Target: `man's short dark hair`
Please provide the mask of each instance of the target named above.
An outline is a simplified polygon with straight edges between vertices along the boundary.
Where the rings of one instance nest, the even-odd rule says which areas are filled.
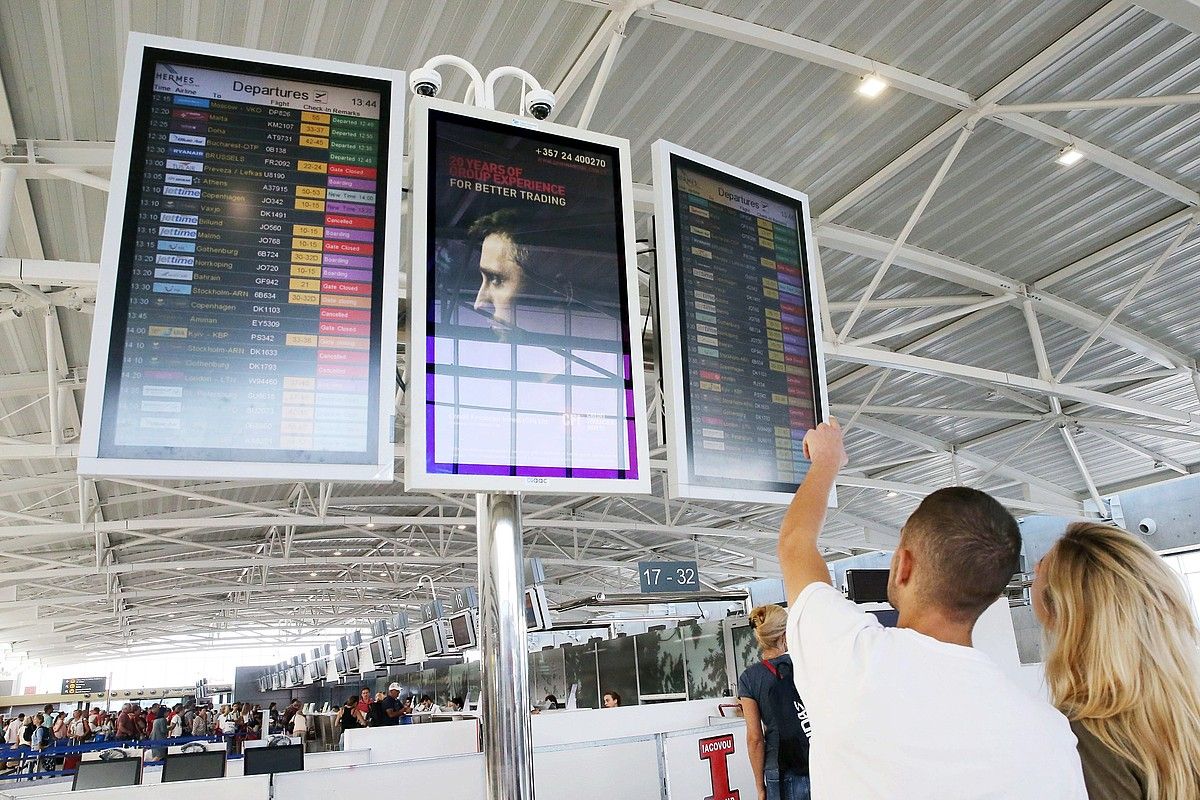
[[[902,543],[917,555],[923,567],[920,580],[929,600],[955,616],[965,619],[975,619],[990,605],[997,600],[1019,566],[1021,536],[1017,521],[999,502],[984,492],[966,487],[949,487],[934,492],[926,497],[905,523],[902,533]]]

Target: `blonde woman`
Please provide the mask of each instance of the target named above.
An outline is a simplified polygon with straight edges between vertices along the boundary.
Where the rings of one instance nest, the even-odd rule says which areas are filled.
[[[738,679],[738,697],[747,728],[748,753],[756,778],[759,800],[809,800],[807,715],[796,691],[790,657],[785,653],[787,613],[781,606],[767,605],[753,608],[749,618],[762,655],[761,661],[748,667]]]
[[[1053,703],[1073,721],[1090,800],[1196,800],[1200,793],[1200,637],[1180,580],[1148,546],[1123,530],[1095,523],[1074,523],[1038,565],[1032,591],[1033,607],[1047,635],[1046,675]]]

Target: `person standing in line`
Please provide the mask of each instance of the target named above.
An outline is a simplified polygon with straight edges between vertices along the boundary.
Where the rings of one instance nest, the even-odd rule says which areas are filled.
[[[26,724],[26,714],[20,713],[17,717],[11,720],[7,725],[5,729],[5,741],[7,748],[11,751],[18,749],[21,744],[21,737],[22,731]],[[4,767],[12,767],[16,766],[20,763],[14,760],[4,761]]]
[[[165,740],[168,736],[168,721],[166,717],[166,711],[165,707],[160,706],[157,710],[153,721],[151,725],[150,736],[151,740],[160,741]],[[158,746],[151,749],[151,757],[155,760],[160,761],[165,758],[167,751],[166,746]]]
[[[83,710],[79,708],[73,712],[72,717],[68,725],[68,730],[70,738],[70,744],[75,745],[81,744],[87,741],[91,736],[91,728]]]
[[[972,632],[980,615],[1000,598],[1019,565],[1021,535],[1015,519],[992,496],[968,487],[943,488],[927,496],[903,525],[891,564],[887,596],[899,615],[897,628],[884,628],[874,616],[863,612],[832,586],[829,568],[817,544],[837,474],[848,461],[840,426],[832,419],[807,433],[802,444],[811,466],[782,520],[778,554],[790,608],[786,638],[799,696],[804,699],[814,733],[810,753],[811,793],[820,800],[891,800],[913,798],[948,800],[1084,800],[1087,796],[1074,736],[1063,714],[1014,684],[989,657],[973,648]]]
[[[133,740],[139,737],[132,703],[125,703],[117,716],[115,727],[115,737],[119,740]]]
[[[178,738],[183,736],[184,728],[184,720],[182,706],[177,704],[168,716],[168,738]]]
[[[1047,644],[1045,670],[1052,701],[1069,719],[1077,738],[1090,800],[1194,800],[1200,796],[1200,635],[1181,580],[1147,544],[1121,529],[1097,523],[1082,522],[1072,524],[1037,565],[1031,595],[1034,612],[1043,626]]]
[[[764,605],[753,609],[749,617],[762,657],[761,661],[748,667],[738,679],[738,699],[747,725],[747,749],[756,780],[760,800],[810,800],[809,788],[807,714],[795,689],[791,659],[786,652],[787,611],[777,605]]]
[[[206,708],[202,707],[195,710],[190,731],[192,736],[202,737],[209,735],[208,724],[208,713]]]

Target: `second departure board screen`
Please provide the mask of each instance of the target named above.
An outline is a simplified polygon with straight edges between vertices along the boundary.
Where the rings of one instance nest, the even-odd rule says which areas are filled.
[[[803,453],[802,438],[823,416],[813,310],[804,237],[804,206],[800,201],[672,152],[669,157],[677,292],[683,423],[674,430],[683,434],[687,462],[680,482],[689,486],[790,494],[803,479],[809,464]]]
[[[428,156],[427,187],[426,250],[414,258],[414,267],[425,260],[427,288],[425,340],[414,345],[426,349],[423,403],[411,411],[425,416],[425,452],[413,454],[439,485],[454,485],[454,478],[510,479],[535,490],[545,490],[547,480],[588,480],[631,483],[644,477],[644,465],[639,463],[636,378],[632,336],[630,280],[627,270],[632,270],[622,188],[623,156],[618,146],[434,108],[428,111]]]
[[[373,465],[379,457],[379,400],[385,199],[391,82],[384,80],[148,48],[142,62],[97,454],[99,458],[337,465]]]

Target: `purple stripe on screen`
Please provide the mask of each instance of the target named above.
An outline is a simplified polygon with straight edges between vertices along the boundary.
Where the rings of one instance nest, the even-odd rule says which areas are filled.
[[[322,271],[322,278],[333,280],[341,280],[358,281],[370,283],[373,277],[373,273],[369,271],[347,269],[338,267],[333,267],[325,266]]]
[[[375,235],[374,231],[345,228],[339,228],[328,226],[324,228],[324,240],[334,240],[368,242],[374,241]]]
[[[329,176],[327,180],[327,186],[331,188],[348,189],[362,191],[375,191],[376,187],[376,182],[372,180],[352,178],[337,176]]]
[[[323,265],[341,266],[364,269],[370,269],[374,266],[372,257],[355,256],[351,256],[339,254],[325,253],[323,259]]]
[[[511,468],[505,465],[488,465],[466,464],[459,464],[456,471],[461,474],[468,474],[506,476],[510,475]]]
[[[572,470],[572,477],[579,478],[614,479],[619,477],[619,471],[610,469],[598,469],[576,468]]]
[[[519,476],[544,477],[566,477],[566,469],[559,467],[519,466],[513,471]]]
[[[326,213],[333,214],[344,214],[351,215],[372,216],[375,214],[375,207],[371,205],[330,201],[326,203]]]
[[[634,419],[627,420],[627,435],[629,458],[628,478],[636,479],[639,473],[636,423]]]

